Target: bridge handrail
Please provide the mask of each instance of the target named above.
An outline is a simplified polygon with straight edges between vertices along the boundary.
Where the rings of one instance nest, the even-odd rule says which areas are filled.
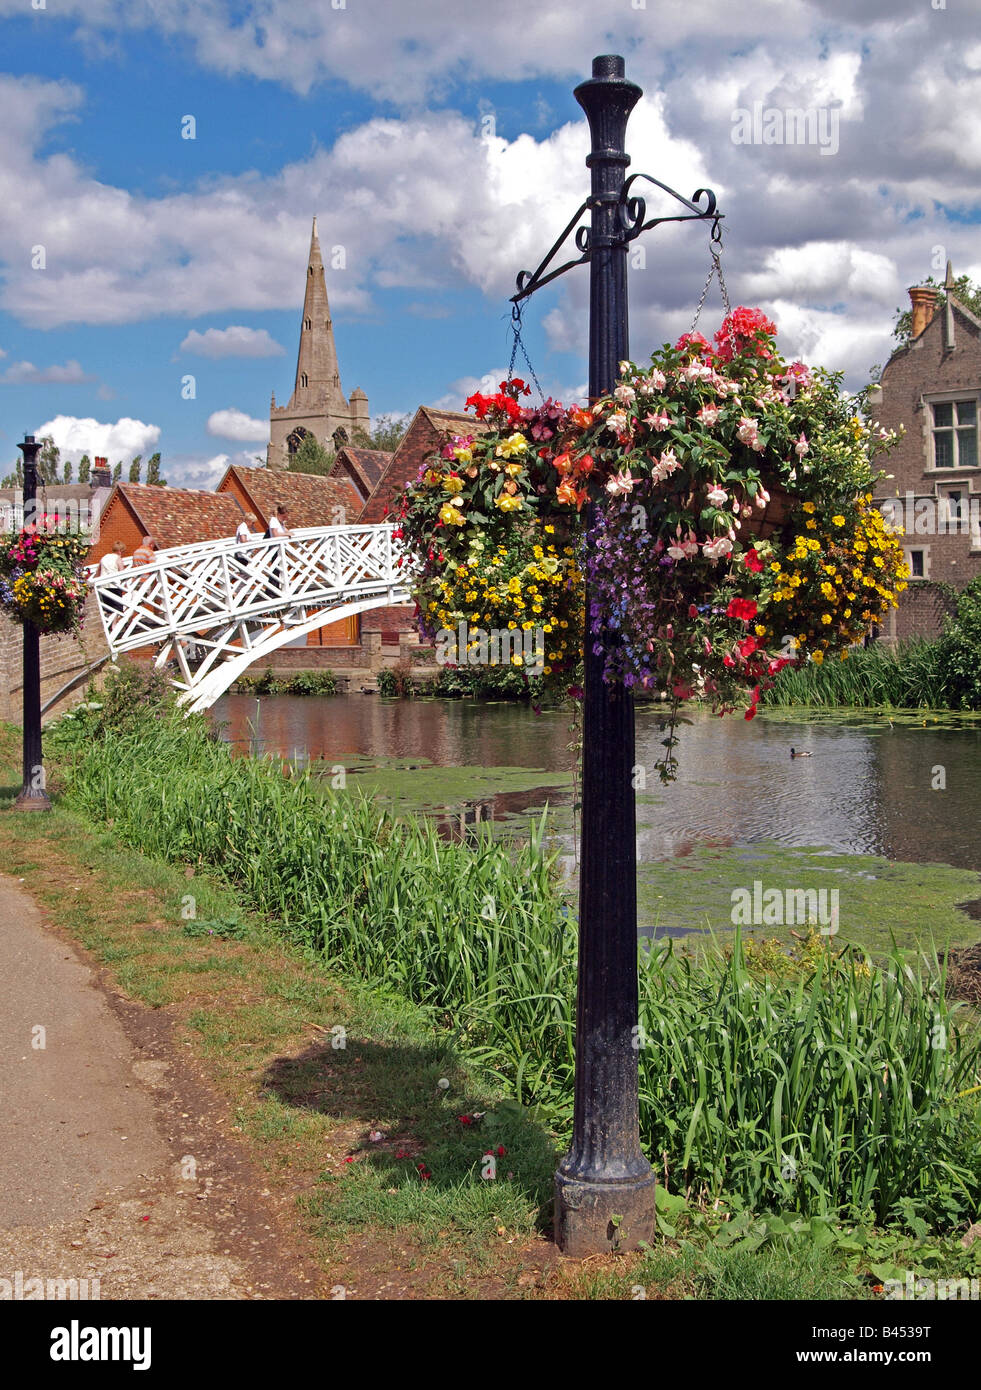
[[[339,535],[358,534],[374,531],[395,531],[392,523],[355,525],[294,528],[290,537],[274,537],[256,536],[248,542],[238,542],[234,536],[207,541],[194,542],[157,551],[156,558],[150,563],[127,567],[114,573],[100,576],[98,572],[99,561],[84,567],[83,574],[88,583],[99,588],[164,568],[175,561],[186,563],[198,558],[228,553],[254,552],[259,554],[265,548],[287,544],[291,541],[316,538],[327,533]],[[393,545],[393,553],[398,555],[398,547]]]

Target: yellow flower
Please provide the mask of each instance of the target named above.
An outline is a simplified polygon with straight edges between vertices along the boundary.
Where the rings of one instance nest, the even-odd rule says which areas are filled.
[[[807,529],[811,529],[812,530],[817,528],[817,522],[813,518],[809,518],[805,524]]]
[[[447,476],[443,481],[443,489],[452,494],[459,494],[463,488],[463,482],[459,477]]]
[[[525,453],[528,447],[527,439],[521,434],[517,432],[499,443],[495,451],[495,457],[510,458]]]
[[[457,505],[448,502],[440,509],[439,518],[444,524],[461,526],[465,524],[465,518]]]
[[[845,522],[845,518],[839,514],[832,517],[832,524],[838,527],[844,526]]]
[[[473,455],[472,450],[469,446],[462,446],[454,449],[454,455],[457,460],[464,463],[468,463],[472,462]]]
[[[823,661],[823,651],[817,650],[811,654],[811,660],[816,664],[820,665]]]
[[[520,463],[510,463],[505,466],[504,472],[512,479],[518,476],[523,470],[523,465]]]
[[[803,504],[803,511],[808,514],[812,514],[816,511],[815,504],[809,501]]]
[[[496,505],[501,511],[506,512],[514,511],[521,508],[523,504],[521,498],[502,492],[496,501]]]
[[[554,525],[546,524],[543,530],[548,534],[554,534]]]
[[[821,620],[822,624],[826,625],[830,624],[832,620],[829,614],[826,613],[821,615]]]

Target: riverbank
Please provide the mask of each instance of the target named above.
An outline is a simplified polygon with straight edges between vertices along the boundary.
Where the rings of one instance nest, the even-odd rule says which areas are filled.
[[[206,784],[210,789],[210,806],[200,804],[195,822],[204,817],[189,839],[179,842],[174,838],[180,822],[166,820],[169,814],[160,802],[160,793],[151,791],[156,773],[152,741],[148,741],[151,730],[143,730],[137,745],[140,751],[142,786],[155,795],[163,815],[164,825],[153,825],[153,833],[166,836],[160,843],[165,853],[177,859],[174,868],[180,869],[172,885],[173,897],[168,906],[164,924],[171,923],[169,938],[165,932],[154,932],[151,937],[144,931],[137,954],[145,957],[159,946],[166,949],[168,968],[163,972],[145,969],[153,961],[141,960],[138,965],[128,957],[133,955],[132,944],[116,943],[124,948],[115,957],[110,943],[108,953],[110,963],[119,962],[120,970],[127,971],[129,984],[141,990],[151,989],[150,998],[154,1000],[154,990],[159,991],[154,1001],[158,1007],[169,1008],[180,999],[180,993],[171,996],[169,988],[173,982],[180,986],[198,1002],[198,1008],[191,1008],[191,1014],[197,1014],[203,993],[207,993],[213,1006],[211,1019],[192,1022],[192,1030],[202,1032],[197,1042],[203,1045],[204,1054],[220,1061],[222,1069],[241,1067],[243,1050],[252,1064],[247,1077],[242,1077],[254,1105],[257,1078],[261,1078],[260,1092],[263,1104],[258,1110],[254,1133],[258,1139],[270,1133],[283,1142],[283,1151],[290,1156],[290,1149],[296,1147],[301,1158],[310,1134],[307,1127],[311,1122],[318,1137],[324,1138],[323,1129],[318,1129],[323,1109],[333,1110],[340,1104],[349,1104],[361,1121],[361,1144],[341,1156],[341,1164],[333,1171],[320,1174],[324,1181],[315,1183],[303,1196],[304,1211],[316,1238],[330,1244],[337,1241],[339,1232],[343,1232],[342,1242],[351,1230],[372,1230],[375,1242],[390,1243],[392,1229],[412,1228],[412,1241],[421,1242],[414,1258],[419,1259],[428,1239],[430,1250],[440,1246],[444,1251],[448,1244],[465,1252],[458,1257],[471,1262],[463,1283],[468,1289],[477,1278],[476,1267],[472,1264],[475,1254],[467,1255],[466,1251],[473,1247],[475,1251],[484,1247],[489,1239],[496,1251],[498,1239],[509,1247],[499,1254],[506,1261],[516,1256],[529,1260],[528,1252],[547,1250],[539,1233],[546,1229],[551,1168],[554,1159],[553,1148],[548,1129],[543,1129],[543,1123],[549,1116],[550,1105],[539,1106],[537,1114],[526,1107],[516,1108],[500,1102],[501,1092],[488,1092],[486,1082],[480,1082],[480,1072],[485,1074],[488,1062],[494,1068],[493,1053],[487,1054],[487,1039],[473,1029],[481,1023],[481,1009],[468,1006],[460,994],[460,985],[439,975],[445,963],[430,954],[425,970],[426,977],[431,976],[435,967],[435,984],[443,1006],[437,1015],[431,1007],[413,1010],[404,1000],[399,1001],[391,993],[393,986],[401,992],[414,988],[413,981],[422,978],[405,973],[407,963],[404,954],[387,935],[386,919],[373,910],[370,914],[384,958],[384,967],[377,978],[388,982],[383,991],[369,990],[366,998],[377,1008],[381,1000],[394,1006],[401,1028],[402,1011],[407,1009],[421,1030],[421,1036],[411,1047],[414,1061],[421,1046],[435,1050],[427,1053],[429,1063],[416,1095],[406,1098],[402,1075],[405,1069],[403,1057],[401,1065],[391,1070],[385,1064],[392,1050],[392,1022],[391,1017],[382,1037],[365,1039],[361,1034],[360,1043],[374,1044],[359,1049],[361,1067],[350,1072],[345,1067],[351,1056],[337,1057],[339,1051],[347,1053],[348,1048],[338,1049],[328,1044],[326,1035],[329,1031],[331,1044],[338,1035],[333,1030],[339,1027],[347,1029],[347,1024],[333,1020],[323,1011],[313,1013],[312,1020],[325,1036],[312,1049],[301,1047],[299,1037],[292,1051],[279,1046],[281,1036],[266,1036],[264,1001],[269,992],[255,984],[262,979],[263,962],[249,959],[256,948],[262,949],[261,932],[273,932],[269,942],[279,954],[284,950],[281,939],[276,945],[276,933],[285,931],[287,951],[297,950],[305,970],[313,966],[307,983],[318,986],[311,993],[294,985],[289,996],[311,1002],[303,1011],[310,1020],[310,1010],[317,995],[328,983],[332,990],[338,988],[337,979],[328,967],[326,981],[323,972],[324,954],[318,963],[312,959],[309,940],[302,941],[298,933],[301,922],[294,902],[292,910],[269,915],[264,923],[250,916],[248,909],[254,906],[253,890],[257,882],[276,876],[277,871],[268,858],[260,869],[259,878],[250,880],[243,897],[242,889],[234,890],[228,882],[219,890],[223,894],[232,891],[232,900],[220,904],[208,902],[203,913],[197,893],[191,894],[195,915],[187,917],[181,915],[189,905],[186,901],[188,880],[185,875],[181,892],[181,874],[186,875],[187,860],[195,863],[194,882],[207,889],[212,874],[224,866],[226,879],[238,873],[232,860],[230,875],[228,850],[217,852],[224,840],[219,828],[226,834],[228,829],[235,829],[234,807],[237,798],[232,782],[215,775],[215,770],[220,764],[211,765]],[[791,1224],[782,1229],[772,1216],[773,1229],[757,1222],[753,1229],[754,1247],[769,1242],[773,1245],[770,1273],[784,1288],[799,1287],[806,1274],[811,1292],[807,1294],[796,1293],[762,1293],[763,1297],[836,1296],[829,1289],[848,1289],[851,1295],[858,1296],[868,1283],[859,1267],[865,1256],[855,1254],[854,1248],[848,1255],[834,1240],[832,1253],[820,1257],[815,1265],[815,1250],[809,1237],[801,1243],[802,1231],[795,1235]],[[124,784],[113,789],[107,781],[91,783],[90,789],[98,783],[102,788],[102,804],[90,803],[90,815],[106,816],[112,822],[111,833],[105,840],[118,844],[120,838],[142,838],[153,820],[147,816],[147,808],[140,803],[140,781],[129,781],[121,746],[105,748],[102,766],[113,768],[113,781],[120,775]],[[245,779],[242,785],[249,787],[258,826],[266,840],[271,838],[275,841],[281,827],[293,824],[291,839],[296,839],[296,827],[287,807],[303,804],[292,802],[297,786],[288,782],[285,798],[273,791],[276,770],[268,766],[254,765],[236,774]],[[664,1296],[665,1288],[679,1290],[677,1279],[679,1269],[686,1268],[694,1284],[681,1283],[680,1290],[698,1288],[701,1296],[711,1297],[713,1285],[704,1263],[695,1262],[695,1267],[678,1261],[676,1248],[668,1244],[675,1238],[665,1230],[665,1247],[649,1258],[655,1262],[643,1268],[654,1270],[657,1266],[657,1258],[661,1260],[661,1275],[651,1283],[650,1296]],[[653,1016],[649,1013],[643,1018],[653,1038],[657,1038],[657,1031],[672,1014],[672,1003],[679,1005],[673,1015],[681,1028],[677,1038],[690,1037],[698,1015],[698,989],[689,997],[673,998],[661,993]],[[703,1149],[700,1161],[705,1163],[709,1151],[703,1148],[711,1139],[714,1130],[716,1140],[723,1140],[721,1154],[728,1153],[727,1161],[735,1177],[744,1158],[753,1163],[753,1147],[743,1144],[742,1156],[733,1150],[725,1132],[716,1130],[717,1120],[707,1129],[704,1137],[697,1137],[698,1148]],[[488,1146],[506,1151],[499,1157],[508,1161],[507,1175],[498,1186],[483,1181],[479,1175],[480,1157]],[[515,1286],[524,1291],[514,1296],[545,1297],[558,1296],[548,1283],[547,1270],[544,1277],[532,1259],[530,1267],[524,1267],[516,1277],[529,1276],[524,1284]],[[706,1022],[718,1018],[725,1032],[732,1038],[734,1025],[739,1030],[738,1014],[725,1015],[730,1006],[725,1002],[720,1015],[719,986],[723,989],[723,1000],[727,986],[722,978],[714,983],[709,976],[705,982],[710,988],[710,997],[715,1000],[711,1015],[706,1015]],[[172,808],[184,798],[186,806],[196,804],[182,773],[173,773],[169,780],[165,800]],[[593,1296],[627,1296],[618,1271],[613,1267],[608,1280],[605,1273],[594,1289]],[[214,1008],[215,977],[225,973],[211,962],[230,948],[237,964],[230,969],[228,977],[221,980],[221,1007]],[[760,1033],[759,1044],[767,1055],[772,1056],[775,1048],[778,1054],[782,1046],[772,1029],[767,1033],[765,1019],[755,1018],[751,1029]],[[343,984],[338,987],[344,992],[365,988],[358,980],[370,979],[373,973],[368,962],[369,969],[345,970]],[[732,996],[732,1004],[743,1009],[755,990],[752,979],[739,977],[733,981],[738,987]],[[280,1101],[284,1091],[296,1105],[284,1104],[283,1109],[290,1119],[285,1135],[282,1131],[283,1117],[281,1112],[267,1109],[272,1080],[278,1083],[273,1095]],[[182,957],[189,947],[193,950],[200,948],[207,952],[208,965],[203,967],[200,961],[190,961],[186,969],[173,958]],[[693,1101],[677,1096],[671,1103],[670,1113],[674,1114],[683,1129],[688,1128],[690,1122],[684,1118],[684,1107]],[[692,1218],[674,1212],[662,1215],[664,1221],[676,1235]],[[720,1234],[717,1220],[715,1230],[708,1229],[703,1219],[701,1226],[692,1229],[692,1238],[696,1241],[715,1240]],[[569,1079],[563,1068],[556,1069],[554,1052],[551,1059],[551,1072],[560,1093],[567,1089]],[[848,1118],[840,1109],[828,1103],[822,1112],[827,1123],[833,1126]],[[674,1024],[669,1022],[667,1034],[652,1047],[652,1052],[676,1046],[673,1031]],[[899,1052],[908,1066],[916,1048],[911,1040],[904,1042],[897,1037]],[[747,1096],[742,1099],[750,1107],[747,1113],[769,1113],[762,1098],[754,1099]],[[656,1081],[656,1072],[649,1075],[645,1105],[657,1108],[660,1103],[650,1089],[650,1084]],[[237,1018],[241,1005],[245,1010],[247,1024],[245,1049]],[[152,881],[153,876],[163,872],[162,865],[151,860],[152,873],[147,876],[146,867],[142,869],[144,883]],[[909,1172],[911,1162],[923,1170],[923,1154],[913,1157],[907,1153],[903,1166]],[[704,1039],[703,1062],[712,1056],[715,1044],[707,1033]],[[774,993],[770,983],[759,999],[770,998],[771,1006],[780,999],[779,989]],[[502,1000],[513,998],[515,992],[507,988],[506,976],[501,975]],[[842,1136],[834,1141],[836,1153],[847,1150],[849,1141]],[[454,1038],[463,1045],[465,1055],[455,1052],[451,1058],[446,1048],[455,1046]],[[620,1267],[633,1272],[627,1277],[636,1279],[639,1266],[636,1261]],[[267,795],[272,798],[261,813],[255,798]],[[540,1072],[537,1082],[533,1073],[531,1079],[532,1086],[548,1082],[549,1075]],[[516,1036],[523,1037],[523,1030],[519,1019],[510,1021]],[[714,1093],[719,1083],[709,1071],[706,1083]],[[946,1065],[944,1056],[922,1059],[932,1066],[939,1063]],[[836,1228],[820,1221],[817,1228],[833,1235]],[[539,1040],[534,1046],[539,1047],[548,1034],[542,1034],[540,1021],[537,1025]],[[840,1171],[835,1181],[849,1183],[847,1171]],[[677,986],[685,984],[681,976],[671,982],[677,995]],[[338,1157],[335,1141],[328,1139],[331,1145],[327,1151]],[[886,1146],[894,1145],[895,1136],[882,1136]],[[864,1018],[864,997],[858,1001],[860,1018]],[[895,1234],[889,1238],[899,1250],[900,1236]],[[563,1036],[567,1029],[567,1023],[561,1023],[557,1037]],[[937,1081],[945,1091],[949,1091],[949,1083],[942,1082],[938,1072]],[[461,1116],[472,1121],[477,1117],[479,1124],[464,1125]],[[555,1111],[551,1124],[561,1120],[561,1111]],[[477,970],[477,978],[486,979],[486,969]],[[210,976],[206,981],[190,978],[196,974]],[[455,1296],[476,1296],[461,1289]],[[815,1170],[810,1157],[807,1165],[813,1177]],[[533,953],[525,962],[526,968],[534,963]],[[450,1086],[444,1088],[437,1085],[442,1080],[450,1081]],[[875,1176],[866,1170],[865,1179],[876,1181]],[[670,1278],[663,1279],[668,1270],[664,1260],[671,1266]],[[208,853],[208,844],[213,842],[216,853]],[[497,1225],[490,1224],[497,1219],[504,1232],[501,1236]],[[818,1275],[826,1282],[815,1285],[814,1278]],[[544,1093],[546,1101],[552,1088],[547,1084]],[[184,758],[185,765],[193,765],[193,758]],[[935,1004],[930,1005],[930,1018],[934,1016]],[[278,786],[281,790],[284,784],[280,772]],[[454,1241],[448,1241],[447,1231],[454,1234]],[[646,1051],[642,1055],[642,1063],[648,1063]],[[294,1112],[297,1108],[302,1113],[300,1121]],[[816,1287],[824,1288],[824,1293],[814,1293]],[[736,1276],[729,1269],[725,1279]],[[391,871],[390,861],[388,877],[397,878]],[[345,1035],[354,1038],[356,1033],[352,1030]],[[813,1216],[803,1223],[810,1229],[808,1221],[813,1222]],[[177,974],[176,983],[167,977]],[[847,1155],[844,1160],[844,1170],[848,1168]],[[347,1094],[348,1084],[352,1093],[349,1100]],[[832,1181],[830,1170],[824,1177]],[[445,1262],[439,1266],[445,1275]],[[159,721],[154,721],[154,727],[161,728]],[[225,754],[225,765],[232,765]],[[755,1263],[758,1270],[762,1263],[757,1259]],[[262,1059],[264,1052],[268,1057],[263,1065]],[[51,823],[49,818],[34,818]],[[793,1200],[792,1191],[788,1190],[792,1206]],[[245,993],[244,1000],[239,995],[240,989]],[[724,1075],[720,1079],[724,1087],[726,1083]],[[473,853],[460,847],[462,853]],[[797,1219],[791,1215],[788,1220],[792,1222]],[[77,788],[72,797],[79,797]],[[244,1114],[252,1107],[243,1107]],[[285,1079],[286,1086],[278,1085]],[[351,1159],[345,1165],[342,1159]],[[60,808],[56,815],[64,814]],[[721,1210],[728,1210],[724,1203]],[[452,855],[446,855],[452,863]],[[512,1205],[517,1200],[517,1209]]]

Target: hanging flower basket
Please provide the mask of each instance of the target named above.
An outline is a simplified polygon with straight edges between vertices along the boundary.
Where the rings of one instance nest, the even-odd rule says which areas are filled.
[[[400,499],[398,532],[417,563],[416,591],[423,631],[501,619],[525,628],[539,623],[564,637],[549,644],[545,687],[563,695],[576,668],[580,633],[604,659],[604,677],[667,702],[671,727],[659,769],[665,781],[675,776],[674,723],[683,702],[706,699],[723,715],[743,706],[746,719],[784,666],[846,655],[904,589],[907,572],[899,542],[872,504],[876,456],[897,438],[862,421],[864,397],[843,395],[840,375],[786,361],[777,350],[774,325],[758,310],[739,308],[727,317],[712,343],[693,333],[653,353],[649,366],[621,363],[619,384],[608,398],[567,410],[550,400],[535,411],[521,407],[522,381],[503,382],[497,395],[470,397],[479,425],[472,435],[450,437]],[[584,615],[581,570],[589,580],[590,610]],[[543,560],[555,566],[549,584],[540,576]]]
[[[90,544],[90,537],[81,534],[40,531],[33,528],[0,537],[0,610],[17,623],[33,623],[43,635],[78,632],[82,625],[87,588],[82,575],[82,569]]]

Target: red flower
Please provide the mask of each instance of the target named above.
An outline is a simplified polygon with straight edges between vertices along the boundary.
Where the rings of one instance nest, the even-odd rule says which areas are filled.
[[[757,639],[752,635],[746,635],[737,645],[737,651],[744,660],[748,659],[757,649]]]
[[[507,1151],[505,1145],[500,1145],[497,1150],[497,1156],[502,1157],[506,1155]]]
[[[764,567],[758,556],[756,549],[751,547],[746,553],[743,558],[745,564],[748,569],[755,573],[759,573],[763,571]]]
[[[462,1115],[458,1117],[459,1122],[464,1125],[467,1126],[471,1125],[473,1122],[472,1116],[468,1115]]]
[[[756,601],[751,599],[733,598],[728,605],[726,612],[728,617],[735,617],[743,621],[748,621],[755,617],[758,611]]]

